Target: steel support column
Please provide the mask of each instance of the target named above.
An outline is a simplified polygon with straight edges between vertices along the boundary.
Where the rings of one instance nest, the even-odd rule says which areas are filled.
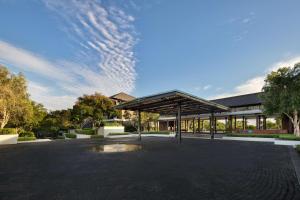
[[[200,134],[200,118],[198,118],[198,131]]]
[[[138,140],[141,140],[141,114],[140,110],[137,111],[138,115]]]
[[[182,105],[178,104],[177,118],[178,130],[178,140],[180,144],[181,142],[181,106]]]
[[[210,129],[211,139],[214,139],[214,135],[215,131],[214,129],[215,127],[214,123],[215,121],[214,117],[215,119],[213,111],[211,114],[210,121]]]
[[[229,132],[232,133],[232,129],[233,125],[232,127],[233,123],[232,116],[229,116]]]
[[[169,120],[167,120],[167,131],[169,131]]]
[[[195,118],[193,118],[193,123],[192,121],[193,127],[193,134],[195,134]]]

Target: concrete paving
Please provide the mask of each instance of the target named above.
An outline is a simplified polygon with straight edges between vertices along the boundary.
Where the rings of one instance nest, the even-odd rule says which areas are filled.
[[[293,163],[290,156],[290,148],[286,146],[281,146],[260,142],[242,142],[236,141],[183,139],[182,144],[178,144],[174,138],[160,138],[148,137],[139,142],[131,138],[108,139],[104,141],[86,139],[78,140],[56,141],[50,142],[0,146],[0,200],[27,199],[33,200],[38,199],[48,200],[59,199],[91,199],[141,199],[145,200],[156,199],[200,199],[233,200],[237,199],[248,200],[261,200],[300,199],[300,188]],[[140,151],[116,153],[98,153],[91,150],[100,145],[116,143],[139,144],[143,147]]]

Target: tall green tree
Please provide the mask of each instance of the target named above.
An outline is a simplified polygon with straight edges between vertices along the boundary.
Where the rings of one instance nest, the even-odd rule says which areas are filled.
[[[81,97],[79,97],[77,101],[73,107],[72,117],[74,121],[82,122],[85,118],[90,117],[97,121],[101,121],[104,119],[111,119],[115,117],[121,117],[121,112],[114,109],[113,107],[115,106],[113,101],[107,97],[99,93],[96,93],[92,95],[85,95]]]
[[[287,116],[291,121],[293,123],[294,133],[296,136],[300,136],[299,124],[300,124],[299,118],[300,110],[300,64],[297,64],[293,67],[284,67],[272,72],[268,74],[265,80],[265,84],[262,90],[261,99],[262,97],[264,108],[264,112],[269,115],[278,114],[283,114]]]
[[[33,111],[27,90],[26,81],[25,77],[21,74],[15,75],[9,72],[7,68],[3,66],[0,66],[0,128],[4,128],[8,123],[16,127],[23,125],[31,120],[33,115]]]

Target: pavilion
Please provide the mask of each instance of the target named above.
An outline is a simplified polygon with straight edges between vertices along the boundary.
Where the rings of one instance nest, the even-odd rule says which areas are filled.
[[[181,142],[181,120],[182,116],[196,115],[201,114],[208,114],[210,117],[210,128],[211,138],[214,139],[215,119],[215,113],[217,113],[229,111],[229,108],[223,105],[197,97],[193,95],[177,90],[166,92],[144,97],[138,98],[115,106],[116,109],[123,110],[127,110],[136,111],[138,114],[138,129],[139,139],[141,139],[141,112],[147,112],[158,113],[161,115],[175,116],[176,120],[176,126],[177,134],[179,142]]]

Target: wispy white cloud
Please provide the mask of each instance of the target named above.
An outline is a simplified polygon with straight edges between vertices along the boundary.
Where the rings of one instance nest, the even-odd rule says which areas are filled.
[[[194,87],[195,92],[196,91],[205,91],[213,87],[211,86],[213,85],[208,85],[210,84],[204,86],[200,86]]]
[[[260,92],[262,89],[266,75],[271,72],[277,70],[281,67],[293,67],[295,64],[300,62],[300,56],[296,56],[296,57],[291,58],[280,61],[275,63],[268,68],[263,75],[260,75],[247,80],[234,88],[233,91],[228,92],[213,96],[208,99],[214,99],[227,97],[251,93]]]
[[[68,27],[67,32],[77,44],[85,47],[84,54],[78,53],[77,59],[84,63],[93,63],[95,70],[97,71],[101,70],[102,74],[117,87],[119,91],[130,92],[134,89],[134,87],[136,76],[135,68],[136,60],[133,49],[135,44],[137,43],[136,34],[132,22],[135,20],[133,16],[127,14],[121,9],[114,7],[104,8],[98,1],[94,0],[78,1],[72,0],[68,1],[52,0],[44,0],[48,8],[54,11],[63,17]]]
[[[42,85],[36,81],[29,84],[29,90],[34,100],[43,103],[48,109],[58,109],[70,107],[74,102],[75,97],[85,94],[100,92],[106,95],[111,95],[121,91],[130,93],[134,90],[136,77],[137,75],[135,69],[136,60],[133,48],[137,42],[137,38],[133,24],[134,17],[125,13],[122,9],[115,7],[105,7],[95,0],[72,0],[68,1],[52,0],[43,0],[47,8],[51,10],[60,17],[60,21],[64,21],[63,28],[70,38],[70,42],[77,50],[72,60],[50,60],[38,54],[4,41],[0,41],[0,63],[14,66],[22,71],[33,73],[49,81],[53,82],[53,85]]]
[[[211,88],[213,86],[209,85],[205,85],[203,88],[203,90],[207,90]]]
[[[236,33],[235,33],[233,37],[234,41],[238,42],[242,40],[248,35],[250,26],[251,25],[253,24],[256,18],[256,16],[255,12],[251,12],[242,17],[233,17],[225,21],[225,24],[228,24],[233,25],[239,27],[239,31]]]
[[[52,110],[71,108],[76,100],[76,96],[68,95],[57,95],[53,94],[53,90],[49,87],[42,85],[39,83],[31,81],[29,81],[28,86],[28,90],[31,95],[31,98],[35,100],[37,102],[41,102],[48,107],[47,108],[47,109]]]

